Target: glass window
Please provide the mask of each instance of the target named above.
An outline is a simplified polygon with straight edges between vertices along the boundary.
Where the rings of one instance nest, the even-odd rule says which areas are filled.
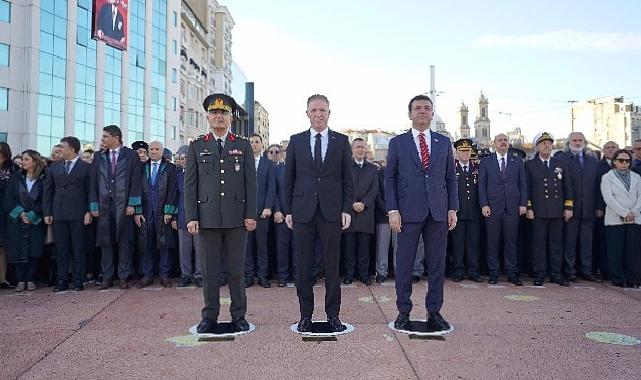
[[[8,22],[7,23],[11,21],[11,5],[8,1],[4,0],[0,0],[0,21],[4,22]]]
[[[66,19],[59,17],[55,17],[54,26],[54,32],[55,36],[62,38],[66,38],[66,27],[67,23]]]
[[[176,83],[177,79],[177,71],[176,69],[172,69],[172,82],[175,83]]]
[[[10,58],[9,53],[10,55],[10,52],[9,45],[0,43],[0,66],[9,66]]]
[[[176,55],[177,55],[177,42],[175,39],[172,41],[173,45],[173,54]]]
[[[50,13],[42,11],[40,17],[41,26],[40,24],[40,30],[52,33],[54,29],[54,15]]]
[[[8,110],[8,88],[6,88],[0,87],[0,110]]]
[[[175,11],[173,11],[173,21],[174,27],[177,27],[177,12]]]
[[[53,45],[53,35],[45,32],[41,32],[40,35],[40,44],[41,44],[40,48],[42,52],[53,54],[54,50]]]

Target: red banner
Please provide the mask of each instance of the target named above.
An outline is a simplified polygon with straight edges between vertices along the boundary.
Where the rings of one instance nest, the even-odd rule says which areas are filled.
[[[128,10],[127,0],[93,0],[93,14],[92,37],[94,39],[103,41],[108,45],[121,50],[127,50]]]

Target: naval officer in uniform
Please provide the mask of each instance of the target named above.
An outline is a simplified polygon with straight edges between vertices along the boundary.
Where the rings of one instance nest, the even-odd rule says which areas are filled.
[[[202,320],[197,327],[197,333],[211,333],[215,331],[220,309],[219,296],[219,279],[221,271],[221,262],[225,264],[228,274],[231,302],[230,310],[233,324],[236,331],[249,331],[249,325],[245,318],[247,308],[244,284],[245,248],[247,231],[253,231],[256,227],[256,171],[252,149],[249,142],[246,138],[233,134],[230,129],[236,108],[236,103],[232,97],[222,94],[212,94],[205,99],[203,105],[207,113],[207,118],[211,132],[193,141],[189,146],[185,179],[185,213],[188,231],[192,234],[199,234],[205,306],[202,310]]]

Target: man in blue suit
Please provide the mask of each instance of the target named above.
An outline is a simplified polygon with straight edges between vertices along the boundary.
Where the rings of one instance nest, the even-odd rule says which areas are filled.
[[[267,278],[268,266],[268,244],[269,222],[272,212],[276,188],[273,164],[268,158],[262,155],[263,147],[262,137],[257,134],[253,134],[249,139],[254,155],[254,159],[256,171],[256,181],[257,185],[256,194],[257,226],[254,231],[248,232],[247,236],[245,270],[245,287],[251,287],[254,283],[254,276],[257,274],[259,285],[264,288],[270,288],[271,285]],[[254,260],[254,247],[256,247],[256,260]]]
[[[528,199],[526,178],[523,161],[520,157],[508,154],[509,144],[507,135],[499,134],[494,138],[494,146],[495,152],[481,160],[479,167],[479,200],[482,214],[485,218],[487,231],[487,256],[488,268],[490,276],[489,283],[496,284],[498,280],[499,268],[499,248],[501,235],[503,236],[505,269],[509,283],[519,286],[523,285],[519,277],[519,272],[517,264],[517,245],[519,216],[525,214]]]
[[[440,313],[443,302],[443,290],[447,232],[456,226],[456,212],[458,208],[458,186],[455,171],[455,163],[449,138],[429,130],[434,113],[432,100],[426,95],[417,95],[408,104],[409,117],[412,121],[412,127],[408,132],[392,138],[389,144],[385,182],[386,204],[391,228],[398,233],[398,245],[395,282],[396,287],[398,315],[394,324],[397,329],[408,330],[410,323],[409,315],[412,308],[411,296],[412,290],[412,271],[420,235],[423,234],[428,271],[428,290],[425,301],[428,317],[427,322],[430,329],[438,331],[451,328]]]

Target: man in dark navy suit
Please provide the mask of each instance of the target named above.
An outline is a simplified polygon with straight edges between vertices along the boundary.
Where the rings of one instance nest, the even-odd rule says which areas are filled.
[[[256,185],[257,183],[256,195],[257,225],[254,231],[248,232],[247,237],[245,267],[245,287],[251,287],[254,283],[254,276],[258,277],[259,286],[270,289],[271,285],[267,278],[268,270],[268,245],[269,223],[272,212],[275,194],[275,180],[273,164],[269,159],[262,154],[263,150],[263,144],[261,136],[257,134],[253,134],[249,139],[253,152],[256,171]],[[256,251],[256,260],[254,260],[254,246]]]
[[[274,165],[274,174],[276,186],[274,201],[274,212],[273,216],[276,245],[277,276],[278,282],[278,287],[285,287],[290,277],[290,253],[293,246],[292,235],[292,231],[286,226],[282,205],[286,202],[285,187],[285,163],[281,161],[282,146],[273,143],[268,149],[268,153]],[[295,273],[296,263],[296,255],[292,255],[292,273]]]
[[[571,181],[574,201],[572,218],[565,223],[564,236],[563,271],[566,278],[571,282],[576,281],[576,274],[581,278],[590,281],[596,280],[592,273],[592,241],[593,229],[595,220],[599,189],[597,188],[598,176],[598,162],[595,157],[586,153],[585,136],[580,132],[572,132],[568,137],[568,149],[556,157],[563,161],[568,170],[567,175]],[[580,267],[577,274],[575,270],[575,262],[578,245],[579,251]]]
[[[76,137],[64,137],[60,142],[63,160],[57,161],[50,166],[46,176],[43,200],[43,208],[44,220],[46,224],[53,224],[53,230],[57,251],[57,262],[59,279],[54,291],[63,291],[69,289],[65,277],[73,258],[73,290],[80,291],[84,289],[83,284],[86,270],[85,249],[85,235],[87,230],[86,226],[92,222],[92,217],[89,211],[89,204],[88,197],[89,191],[91,166],[85,162],[79,159],[80,143]]]
[[[427,321],[429,328],[435,330],[447,330],[451,327],[440,314],[443,301],[443,289],[447,236],[447,232],[456,226],[458,204],[457,183],[451,142],[447,137],[429,130],[434,113],[431,99],[424,95],[418,95],[411,99],[408,105],[409,117],[412,121],[412,127],[409,131],[390,139],[385,180],[386,204],[391,228],[398,233],[398,247],[395,279],[398,314],[394,324],[397,329],[408,330],[410,323],[412,280],[412,273],[419,237],[423,234],[428,273],[428,290],[425,301],[428,316]]]
[[[119,7],[120,0],[108,0],[100,9],[97,19],[97,35],[101,40],[105,36],[120,42],[124,42],[125,38],[124,31],[125,28],[123,15],[119,11]]]
[[[517,244],[519,220],[519,216],[526,214],[527,198],[527,184],[523,161],[520,157],[508,154],[509,145],[508,138],[505,134],[498,134],[494,140],[495,153],[482,159],[479,166],[479,200],[482,214],[485,218],[487,230],[487,263],[490,276],[489,283],[496,284],[498,280],[499,268],[499,249],[501,236],[503,237],[505,269],[509,283],[519,286],[523,285],[519,277],[519,269],[517,263]]]
[[[310,129],[292,136],[287,148],[285,172],[286,184],[286,202],[283,206],[288,227],[293,228],[296,243],[297,265],[296,283],[300,306],[301,319],[297,326],[299,332],[307,332],[311,330],[311,319],[314,308],[314,296],[313,292],[314,276],[313,272],[316,238],[320,241],[325,278],[325,309],[331,329],[337,332],[345,330],[339,318],[341,300],[339,270],[339,260],[341,231],[349,228],[351,221],[350,213],[353,203],[352,164],[351,149],[347,136],[328,129],[328,120],[330,115],[329,100],[323,95],[316,94],[308,98],[306,112],[310,122]]]

